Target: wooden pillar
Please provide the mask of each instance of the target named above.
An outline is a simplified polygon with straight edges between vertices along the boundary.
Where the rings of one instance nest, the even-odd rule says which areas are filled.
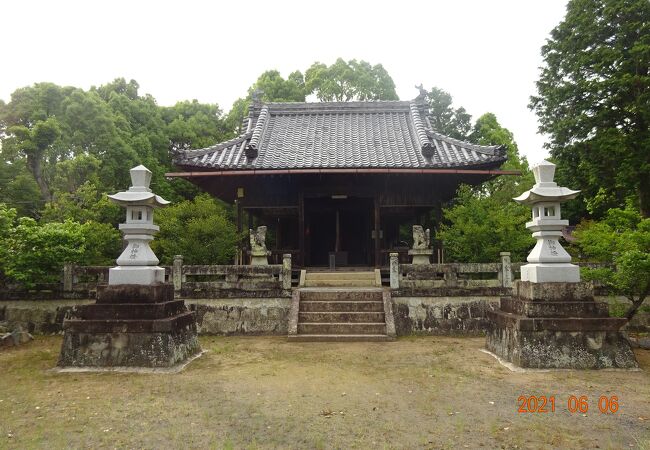
[[[236,200],[237,210],[237,232],[240,237],[242,233],[242,207],[241,200]],[[237,246],[236,265],[243,265],[243,244],[240,238]]]
[[[305,233],[304,200],[304,196],[303,192],[299,192],[299,203],[298,212],[299,216],[298,221],[299,243],[299,249],[300,253],[299,262],[301,267],[304,268],[306,259],[305,250]]]
[[[335,248],[334,250],[337,254],[340,250],[340,216],[338,208],[337,207],[336,214],[336,224]]]
[[[375,238],[374,242],[375,264],[375,268],[380,268],[381,264],[381,255],[380,222],[380,210],[379,197],[375,195],[374,200],[374,231]]]

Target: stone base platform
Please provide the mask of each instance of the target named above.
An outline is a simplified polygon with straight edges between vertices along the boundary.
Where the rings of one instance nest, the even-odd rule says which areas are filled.
[[[426,265],[430,264],[430,259],[433,254],[433,249],[430,249],[412,249],[408,250],[408,255],[412,257],[412,264],[419,265]]]
[[[582,369],[620,368],[637,368],[638,364],[628,342],[619,330],[626,323],[626,319],[609,317],[606,304],[595,302],[592,289],[587,283],[533,283],[526,281],[519,281],[514,284],[512,297],[501,297],[499,310],[487,312],[492,324],[487,333],[486,346],[488,350],[507,361],[524,368],[549,368]]]
[[[145,367],[152,368],[171,367],[181,363],[202,351],[198,341],[195,314],[187,310],[182,300],[174,300],[173,285],[158,284],[150,286],[136,285],[108,285],[97,291],[97,303],[77,307],[63,322],[64,337],[58,367]]]

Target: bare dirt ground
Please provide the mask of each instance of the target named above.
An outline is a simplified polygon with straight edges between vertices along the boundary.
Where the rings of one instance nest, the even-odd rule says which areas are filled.
[[[568,371],[514,373],[499,364],[492,356],[482,353],[484,338],[406,337],[392,343],[289,343],[282,337],[201,337],[203,348],[210,351],[179,374],[62,374],[49,371],[57,361],[61,337],[42,337],[22,347],[0,352],[0,448],[437,448],[650,448],[650,351],[635,352],[644,371]],[[518,396],[555,396],[555,413],[518,413]],[[570,395],[588,397],[589,410],[586,414],[569,412],[567,402]],[[618,396],[619,408],[616,413],[602,414],[597,407],[600,396]]]

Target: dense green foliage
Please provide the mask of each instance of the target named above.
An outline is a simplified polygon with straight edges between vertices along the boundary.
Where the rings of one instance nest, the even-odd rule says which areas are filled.
[[[172,169],[170,151],[177,148],[208,146],[231,136],[228,124],[217,105],[208,105],[193,101],[180,102],[171,107],[159,107],[151,96],[138,94],[139,85],[133,80],[116,79],[112,82],[86,91],[71,87],[61,87],[51,83],[41,83],[18,89],[13,94],[10,102],[0,104],[0,202],[4,203],[5,222],[11,223],[3,244],[5,253],[10,252],[11,256],[0,260],[0,270],[8,280],[28,285],[58,280],[63,262],[86,264],[111,264],[119,254],[121,241],[116,225],[123,220],[123,210],[109,201],[105,194],[122,190],[130,184],[128,169],[139,164],[147,166],[154,173],[151,185],[155,192],[172,201],[180,201],[196,194],[196,187],[182,180],[167,180],[163,174]],[[215,222],[226,219],[223,211],[219,211]],[[8,210],[15,216],[10,220]]]
[[[615,208],[609,210],[603,220],[597,222],[591,221],[586,221],[580,224],[575,233],[578,239],[577,244],[580,249],[582,258],[589,261],[610,263],[611,267],[584,270],[585,279],[597,279],[608,285],[616,292],[627,297],[633,303],[624,316],[631,318],[642,304],[650,292],[650,219],[641,217],[637,210],[632,208],[624,209]]]
[[[242,123],[248,112],[248,106],[256,95],[259,101],[268,102],[304,102],[307,96],[313,95],[320,101],[384,100],[398,100],[393,80],[381,64],[373,65],[365,61],[351,60],[347,62],[339,57],[331,67],[317,61],[309,67],[304,75],[299,71],[293,71],[285,80],[277,70],[270,70],[261,74],[256,81],[249,89],[246,97],[236,100],[226,119],[228,129],[233,130],[238,133],[242,132]]]
[[[398,100],[393,80],[381,64],[372,65],[364,61],[351,60],[346,62],[342,58],[338,58],[335,63],[329,66],[319,62],[314,63],[305,73],[305,89],[307,94],[315,94],[318,99],[322,101],[385,100]]]
[[[28,287],[43,283],[59,282],[64,263],[70,262],[85,265],[104,265],[112,263],[116,257],[110,258],[105,255],[117,255],[121,247],[121,239],[118,231],[109,224],[93,222],[80,223],[69,220],[58,222],[39,224],[33,219],[28,217],[17,218],[16,210],[0,203],[0,230],[2,234],[0,240],[0,259],[3,275]]]
[[[639,207],[644,217],[650,216],[650,5],[647,0],[572,0],[568,2],[566,18],[553,30],[541,53],[545,62],[537,85],[538,95],[531,97],[531,107],[537,114],[541,122],[540,130],[550,136],[549,148],[554,159],[558,164],[558,182],[582,189],[583,208],[573,212],[573,219],[588,213],[596,217],[602,217],[610,207],[623,207],[630,199]]]
[[[111,83],[86,91],[76,88],[59,86],[49,83],[41,83],[15,90],[9,103],[0,107],[0,137],[2,144],[2,154],[0,170],[0,190],[2,199],[22,213],[38,218],[47,203],[56,207],[60,199],[84,197],[85,191],[113,192],[128,185],[129,179],[128,168],[142,163],[153,172],[152,187],[161,195],[176,201],[194,190],[181,180],[168,181],[163,174],[171,168],[170,148],[188,146],[198,147],[210,145],[229,136],[217,105],[203,105],[196,102],[181,102],[172,107],[160,107],[150,95],[139,96],[137,82],[118,79]]]
[[[152,244],[152,248],[164,264],[171,264],[175,255],[183,255],[185,264],[230,264],[235,254],[236,244],[240,239],[225,206],[205,193],[195,197],[193,201],[182,201],[156,212],[156,221],[161,229],[156,239]]]
[[[509,158],[502,168],[509,170],[519,170],[523,176],[501,176],[475,187],[461,186],[451,205],[443,210],[444,221],[439,229],[438,236],[443,242],[448,260],[459,262],[498,262],[500,252],[509,250],[513,261],[523,261],[535,242],[524,225],[530,218],[530,208],[514,203],[511,199],[531,187],[534,181],[525,158],[519,156],[518,149],[511,132],[500,126],[494,114],[488,113],[478,118],[468,137],[473,142],[484,145],[504,145]],[[453,111],[449,100],[446,117],[453,117]]]
[[[458,139],[464,140],[467,139],[472,127],[471,122],[471,115],[462,107],[454,109],[452,106],[453,98],[448,92],[433,86],[429,91],[423,91],[424,99],[428,106],[429,110],[429,119],[434,130],[445,135]]]

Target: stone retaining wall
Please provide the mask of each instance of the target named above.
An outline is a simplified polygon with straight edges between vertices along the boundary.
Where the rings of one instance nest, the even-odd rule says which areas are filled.
[[[288,335],[288,328],[289,314],[291,307],[291,298],[240,299],[220,299],[190,300],[186,301],[187,306],[196,313],[199,334],[240,335]]]
[[[185,305],[196,313],[199,334],[244,335],[288,335],[288,317],[292,298],[271,298],[249,299],[224,299],[187,300]],[[91,304],[96,300],[46,300],[42,301],[22,301],[0,302],[0,323],[6,323],[7,329],[12,329],[19,325],[32,334],[54,334],[62,332],[62,325],[65,314],[77,305]]]
[[[393,296],[392,301],[397,336],[416,334],[445,335],[452,334],[475,335],[483,334],[487,328],[488,322],[486,312],[498,305],[499,296],[492,295],[478,296],[447,296],[439,297],[405,296]],[[233,298],[231,299],[208,299],[186,300],[187,307],[196,312],[199,334],[244,335],[288,335],[288,319],[291,306],[291,298]],[[40,301],[8,301],[0,302],[0,324],[12,330],[18,324],[31,334],[53,334],[62,332],[62,323],[66,313],[74,306],[93,303],[95,300],[44,300]],[[630,331],[643,332],[650,332],[650,313],[639,313],[627,327]]]
[[[487,311],[498,307],[499,297],[491,296],[477,297],[404,297],[393,297],[393,312],[395,320],[396,332],[398,336],[415,334],[438,335],[460,334],[467,335],[482,335],[488,327]]]

